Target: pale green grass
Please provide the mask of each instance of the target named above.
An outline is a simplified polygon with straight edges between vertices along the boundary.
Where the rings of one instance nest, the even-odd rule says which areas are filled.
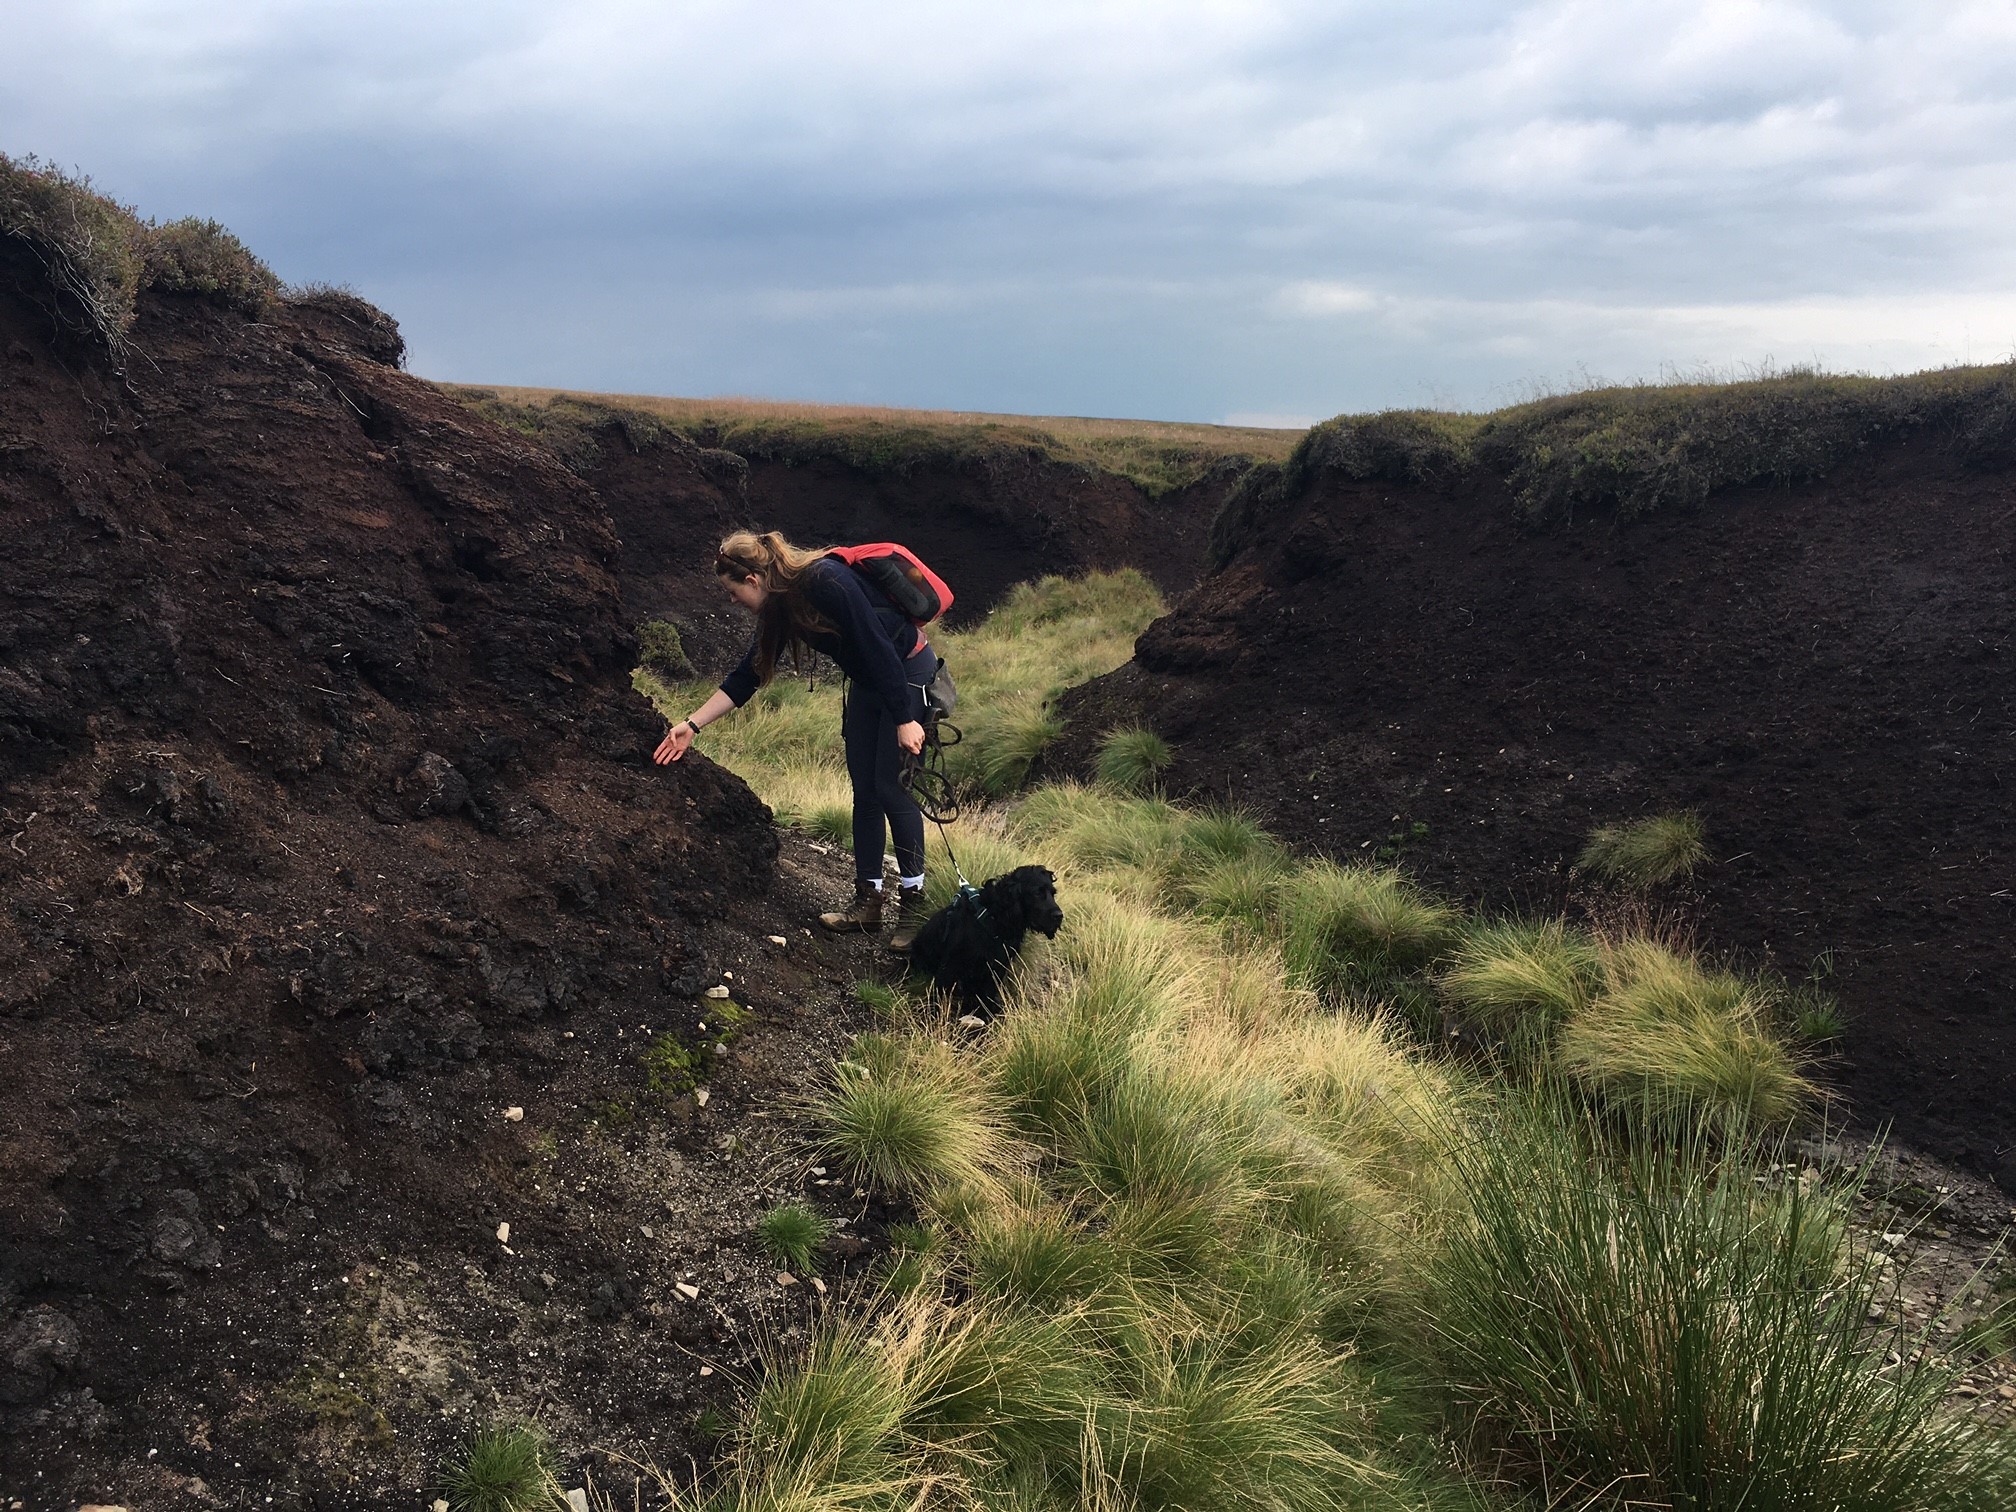
[[[1785,1123],[1814,1095],[1791,1052],[1768,1026],[1763,991],[1756,983],[1713,970],[1657,941],[1628,937],[1605,946],[1603,991],[1567,1022],[1560,1035],[1560,1057],[1572,1076],[1610,1101],[1665,1125],[1706,1116],[1728,1129]]]
[[[1599,827],[1593,831],[1576,867],[1605,881],[1638,888],[1650,887],[1689,876],[1707,859],[1703,824],[1698,814],[1686,812],[1653,816],[1631,822]]]

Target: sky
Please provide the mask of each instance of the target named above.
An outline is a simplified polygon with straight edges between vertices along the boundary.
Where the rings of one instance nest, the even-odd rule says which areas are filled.
[[[881,0],[211,0],[9,0],[0,42],[0,151],[78,170],[147,217],[220,219],[290,281],[346,284],[399,318],[418,374],[472,383],[1281,425],[1388,407],[1487,408],[1590,383],[1738,376],[1803,364],[1880,374],[2016,354],[2016,1],[1485,0],[1020,0],[979,4]]]

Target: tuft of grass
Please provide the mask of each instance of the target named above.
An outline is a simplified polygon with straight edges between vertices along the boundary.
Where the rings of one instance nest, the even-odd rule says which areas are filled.
[[[1133,794],[1153,789],[1174,759],[1167,742],[1150,729],[1134,726],[1109,731],[1099,744],[1096,762],[1097,777],[1102,784],[1119,792]]]
[[[862,979],[852,984],[851,992],[856,1002],[872,1010],[878,1018],[886,1020],[894,1015],[901,1001],[899,993],[890,985],[871,979]]]
[[[784,1268],[803,1275],[816,1274],[818,1251],[834,1228],[830,1220],[802,1203],[786,1203],[771,1209],[758,1220],[755,1233],[765,1251]]]
[[[851,849],[853,837],[853,814],[851,802],[845,805],[829,802],[818,804],[805,813],[802,820],[804,828],[813,836],[827,843]]]
[[[1576,867],[1605,881],[1636,888],[1651,887],[1691,875],[1706,858],[1703,827],[1699,814],[1684,812],[1650,817],[1622,824],[1602,826],[1593,831]]]
[[[1283,887],[1284,949],[1290,979],[1323,992],[1378,991],[1391,987],[1397,975],[1425,968],[1451,939],[1456,916],[1449,907],[1425,895],[1398,872],[1316,860],[1291,875]]]
[[[461,1451],[444,1465],[440,1477],[440,1490],[453,1512],[540,1512],[559,1505],[552,1495],[546,1441],[538,1430],[528,1425],[508,1424],[477,1430]]]
[[[668,620],[658,619],[643,622],[636,627],[640,664],[660,678],[670,680],[693,677],[695,670],[685,651],[677,626]]]
[[[2016,1445],[1941,1412],[1956,1371],[1898,1330],[1871,1330],[1865,1321],[1887,1285],[1871,1254],[1850,1244],[1845,1218],[1855,1187],[1824,1197],[1798,1181],[1778,1181],[1774,1152],[1733,1151],[1698,1128],[1618,1153],[1556,1097],[1510,1108],[1450,1152],[1466,1207],[1436,1257],[1425,1319],[1478,1438],[1557,1502],[1621,1495],[1637,1506],[1826,1508],[1849,1512],[1989,1508],[2016,1498]]]
[[[1042,693],[1014,694],[977,710],[968,718],[967,733],[977,744],[979,787],[990,796],[1002,796],[1023,785],[1033,764],[1063,732],[1064,725]]]
[[[1786,1046],[1770,1031],[1760,989],[1729,974],[1704,970],[1696,961],[1654,941],[1633,937],[1604,946],[1605,990],[1560,1031],[1560,1059],[1572,1076],[1613,1103],[1636,1112],[1658,1127],[1707,1119],[1728,1130],[1786,1124],[1814,1094]]]
[[[920,1041],[883,1041],[888,1048],[867,1055],[858,1041],[854,1060],[837,1065],[835,1082],[814,1108],[828,1150],[837,1161],[895,1192],[921,1192],[939,1184],[982,1181],[1000,1118],[979,1087],[959,1069],[946,1045]]]
[[[1478,925],[1462,932],[1438,980],[1444,994],[1472,1026],[1517,1064],[1535,1064],[1545,1059],[1561,1026],[1585,1010],[1603,980],[1603,956],[1594,939],[1555,918],[1533,922],[1512,920]]]

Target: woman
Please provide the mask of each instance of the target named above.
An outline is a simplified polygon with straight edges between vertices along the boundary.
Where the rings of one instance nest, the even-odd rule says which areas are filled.
[[[741,662],[699,709],[671,727],[653,756],[658,765],[681,759],[699,730],[745,702],[773,678],[787,646],[795,655],[807,648],[830,656],[850,678],[843,711],[843,743],[853,795],[853,834],[857,882],[852,907],[820,915],[821,924],[837,932],[879,930],[882,921],[885,830],[893,833],[900,883],[896,928],[888,943],[891,950],[908,951],[923,917],[924,819],[902,780],[904,760],[921,755],[924,741],[924,695],[939,662],[920,630],[855,570],[824,552],[800,550],[775,531],[734,533],[721,542],[714,569],[732,600],[756,616],[756,637]]]

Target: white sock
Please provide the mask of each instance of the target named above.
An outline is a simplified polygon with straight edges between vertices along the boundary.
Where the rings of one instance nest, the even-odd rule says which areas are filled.
[[[873,879],[860,879],[879,892],[883,890],[883,881],[880,877]]]
[[[925,878],[921,873],[913,877],[909,876],[903,876],[899,878],[901,887],[907,891],[920,889],[924,886]]]

